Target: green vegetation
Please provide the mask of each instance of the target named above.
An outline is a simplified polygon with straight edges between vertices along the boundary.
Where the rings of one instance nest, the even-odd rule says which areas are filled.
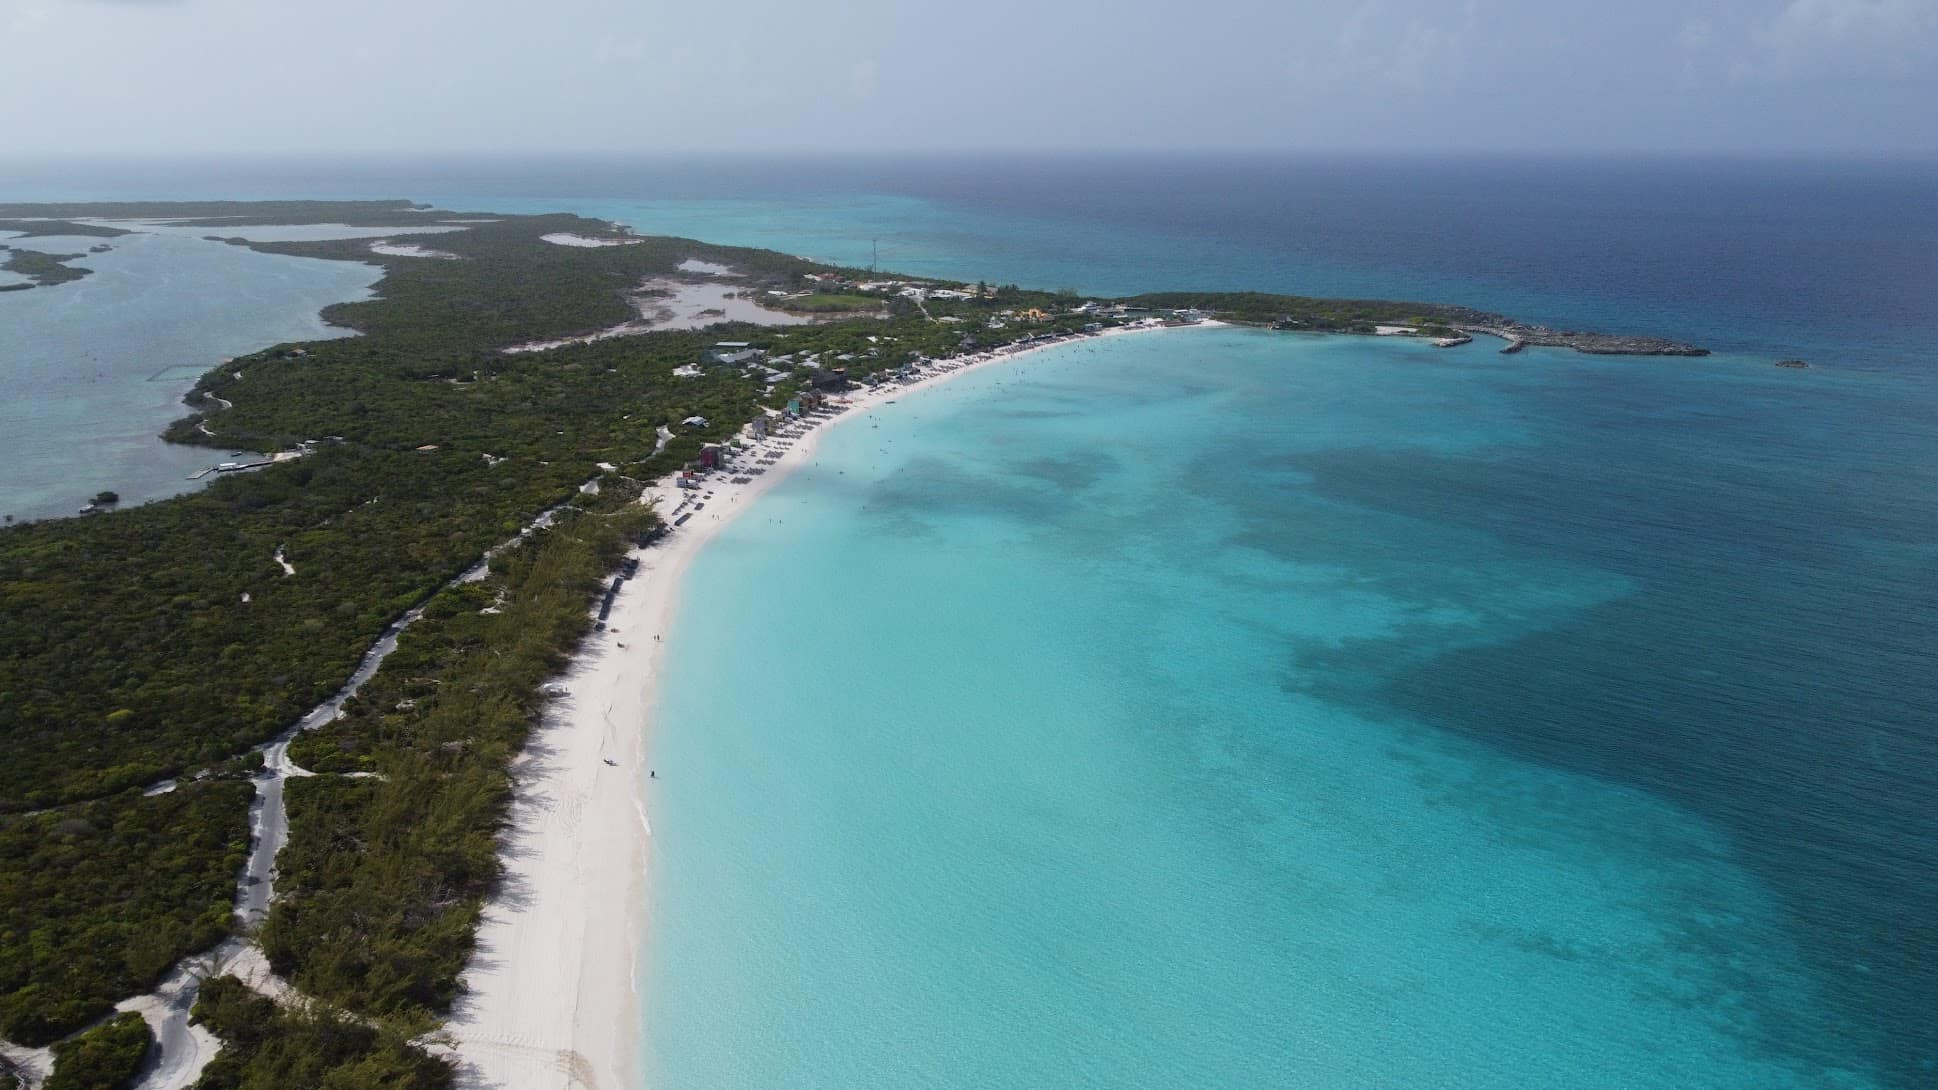
[[[196,1012],[229,1046],[203,1077],[203,1087],[448,1087],[450,1070],[404,1042],[447,1010],[498,866],[494,844],[510,793],[507,766],[543,705],[541,687],[582,637],[601,578],[653,515],[637,504],[638,482],[677,468],[759,411],[840,370],[863,381],[916,360],[1077,330],[1101,318],[1074,296],[1004,287],[987,297],[927,303],[857,293],[805,273],[854,276],[781,255],[658,237],[619,247],[573,248],[543,242],[545,233],[611,235],[611,226],[565,214],[471,222],[434,240],[449,262],[373,255],[366,240],[242,244],[261,251],[382,265],[378,296],[325,312],[363,337],[270,347],[204,375],[169,438],[221,447],[303,451],[302,457],[220,480],[202,492],[95,517],[0,528],[0,1034],[28,1043],[56,1041],[152,985],[171,963],[225,935],[245,838],[253,750],[343,686],[374,639],[414,605],[427,609],[341,718],[295,740],[291,756],[320,775],[285,784],[292,836],[279,861],[279,896],[258,938],[274,966],[325,1007],[280,1009],[230,981],[209,984]],[[505,348],[595,332],[634,317],[633,290],[690,257],[734,266],[753,290],[818,288],[812,303],[870,314],[782,329],[742,326],[617,338],[528,354]],[[0,206],[0,217],[174,217],[217,230],[270,222],[391,227],[449,222],[453,214],[390,201]],[[1205,308],[1236,321],[1351,330],[1377,322],[1449,325],[1496,317],[1455,308],[1243,294],[1141,296],[1140,306]],[[675,375],[723,337],[756,343],[782,375],[708,368],[698,378]],[[569,503],[552,526],[497,556],[482,582],[449,582],[544,511]],[[181,788],[151,797],[141,790],[171,777]],[[654,456],[661,424],[679,434]]]
[[[195,1090],[288,1090],[299,1087],[328,1090],[445,1090],[452,1085],[451,1067],[410,1044],[398,1031],[363,1024],[319,1007],[282,1007],[250,990],[241,981],[225,976],[204,983],[192,1012],[192,1020],[205,1026],[223,1042],[222,1052],[205,1068]]]
[[[805,261],[762,251],[740,250],[675,238],[651,238],[633,245],[600,247],[560,246],[540,240],[547,233],[608,235],[605,225],[561,214],[507,218],[435,236],[434,247],[461,260],[437,261],[371,254],[366,240],[250,244],[264,252],[384,264],[387,273],[378,299],[332,306],[323,313],[331,322],[368,333],[389,349],[407,348],[421,355],[419,373],[434,371],[513,344],[592,332],[636,317],[627,297],[645,278],[674,274],[681,259],[694,258],[734,265],[760,284],[816,268]]]
[[[344,224],[360,226],[423,226],[439,219],[416,210],[427,207],[403,200],[369,201],[274,201],[252,202],[220,201],[182,202],[73,202],[40,204],[0,203],[0,224],[23,219],[101,219],[116,220],[169,219],[191,226],[228,227],[255,225]],[[112,227],[100,230],[126,234]],[[78,233],[62,230],[60,234]]]
[[[93,273],[91,269],[65,264],[80,259],[85,255],[77,254],[57,255],[19,248],[0,246],[0,250],[7,250],[10,255],[0,268],[28,278],[40,286],[51,286],[78,280]]]
[[[0,818],[0,1035],[27,1044],[43,1045],[107,1013],[115,1000],[150,989],[176,959],[214,944],[228,933],[236,876],[248,849],[246,810],[253,787],[237,781],[186,785],[169,793],[146,798],[135,792],[37,815]]]
[[[883,308],[885,300],[879,296],[833,293],[817,293],[783,299],[772,304],[786,311],[806,313],[873,311]]]
[[[1374,325],[1449,326],[1458,324],[1509,325],[1516,324],[1502,316],[1458,306],[1391,301],[1331,299],[1248,292],[1201,293],[1168,292],[1141,295],[1124,301],[1133,306],[1166,309],[1191,308],[1207,311],[1224,320],[1324,332],[1372,332]]]
[[[391,452],[344,445],[269,471],[224,479],[204,492],[82,520],[51,521],[10,528],[0,538],[0,814],[92,798],[203,768],[271,737],[342,684],[371,641],[391,620],[595,471],[588,462],[521,459],[491,467],[474,451]],[[300,573],[286,578],[272,559],[279,545]]]
[[[153,1042],[149,1027],[139,1014],[123,1013],[86,1032],[53,1045],[54,1063],[52,1072],[43,1085],[43,1090],[117,1090],[132,1085]]]
[[[278,861],[283,885],[259,940],[272,963],[305,991],[363,1014],[385,1016],[422,1030],[453,999],[483,898],[498,874],[495,836],[511,791],[506,766],[524,739],[541,701],[540,686],[563,665],[589,624],[587,603],[631,539],[652,524],[651,512],[634,502],[639,488],[608,484],[598,497],[563,513],[552,528],[496,558],[487,580],[443,590],[341,719],[305,736],[293,756],[314,768],[373,771],[375,778],[312,777],[288,784],[292,838]]]
[[[1499,314],[1454,305],[1366,300],[1326,299],[1245,292],[1241,293],[1157,293],[1140,296],[1127,302],[1155,308],[1197,308],[1226,320],[1293,331],[1371,333],[1381,324],[1415,327],[1421,336],[1447,336],[1466,326],[1513,338],[1511,345],[1502,351],[1517,351],[1521,345],[1563,347],[1590,354],[1661,356],[1707,356],[1710,350],[1649,335],[1616,335],[1532,326]]]
[[[21,219],[0,218],[0,232],[14,233],[16,238],[51,237],[96,237],[107,238],[123,236],[132,233],[125,229],[103,225],[78,223],[68,220],[35,218]]]
[[[28,1041],[59,1036],[152,982],[151,970],[211,937],[193,922],[228,897],[228,889],[183,885],[179,868],[229,881],[234,869],[230,842],[247,812],[246,788],[127,801],[129,789],[218,768],[271,737],[342,685],[384,627],[597,472],[596,461],[633,464],[652,452],[657,424],[699,413],[719,423],[687,441],[722,438],[755,411],[760,386],[739,376],[675,379],[671,369],[696,359],[704,338],[669,334],[510,357],[479,343],[476,328],[498,328],[504,341],[579,331],[613,317],[612,309],[523,320],[512,316],[570,276],[555,260],[584,254],[603,306],[626,310],[609,258],[653,245],[579,251],[538,241],[547,230],[604,230],[571,217],[535,217],[520,234],[493,224],[489,242],[465,245],[466,262],[404,262],[384,282],[387,298],[350,313],[370,335],[260,353],[203,380],[235,405],[209,418],[214,440],[187,426],[188,437],[228,445],[232,435],[270,435],[278,445],[339,435],[300,460],[221,480],[202,492],[97,517],[19,525],[0,531],[0,815],[11,814],[0,840],[0,949],[32,953],[0,959],[0,1032]],[[50,858],[36,831],[81,811],[94,829],[120,829],[123,814],[193,799],[206,809],[174,819],[184,860],[112,846]],[[755,267],[762,256],[670,243],[625,259],[664,268],[690,253]],[[85,870],[81,854],[124,865],[136,895]],[[70,926],[50,926],[35,904],[57,881]],[[437,290],[418,280],[462,265],[471,280]],[[280,547],[299,574],[287,577],[272,558]],[[436,303],[441,289],[460,296],[464,307]]]

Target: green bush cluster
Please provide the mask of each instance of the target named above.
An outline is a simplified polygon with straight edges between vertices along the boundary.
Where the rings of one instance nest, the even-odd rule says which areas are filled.
[[[382,627],[593,471],[590,464],[566,459],[547,467],[534,458],[492,469],[477,454],[396,452],[332,446],[303,461],[221,481],[207,491],[86,520],[51,521],[0,531],[0,814],[108,795],[219,761],[274,735],[342,684]],[[288,578],[273,559],[279,547],[299,573]]]
[[[760,386],[738,376],[673,377],[672,369],[695,360],[706,338],[686,333],[624,339],[534,355],[503,355],[479,338],[531,339],[581,320],[530,311],[564,269],[583,261],[602,284],[613,279],[610,254],[656,247],[660,266],[686,255],[723,259],[729,252],[695,243],[585,250],[536,241],[545,230],[606,230],[573,217],[542,217],[473,244],[456,231],[438,242],[467,252],[467,261],[400,264],[383,283],[398,296],[360,305],[369,335],[261,352],[202,380],[236,405],[213,419],[280,444],[337,436],[300,460],[221,479],[204,491],[83,520],[49,521],[0,529],[0,1033],[40,1042],[70,1031],[151,982],[159,967],[219,935],[232,887],[236,836],[245,821],[249,789],[235,784],[144,800],[134,791],[170,777],[244,773],[248,754],[341,686],[383,629],[541,511],[572,497],[600,460],[631,465],[652,452],[657,424],[699,413],[717,422],[699,437],[722,438],[756,409]],[[415,217],[403,207],[304,206],[288,210],[316,222]],[[405,270],[475,264],[478,289],[427,286]],[[121,832],[127,818],[171,839],[164,851]],[[42,840],[44,829],[65,822],[91,832]],[[169,214],[167,209],[130,208],[72,214]],[[273,558],[280,548],[298,573],[287,577]],[[449,307],[426,303],[443,290],[454,297]],[[513,308],[466,325],[498,304]],[[600,297],[624,307],[610,283]]]
[[[5,218],[0,215],[0,230],[12,234],[17,238],[50,237],[94,237],[107,238],[123,236],[132,232],[125,229],[95,224],[80,223],[70,220],[35,217],[25,218]],[[0,206],[0,211],[4,211],[4,206]]]
[[[132,1013],[123,1013],[85,1032],[53,1046],[54,1063],[52,1072],[43,1085],[43,1090],[119,1090],[132,1085],[153,1042],[152,1034],[142,1016]]]
[[[588,604],[628,542],[651,522],[648,510],[636,505],[614,512],[568,512],[549,530],[499,557],[485,582],[443,591],[343,718],[306,737],[305,754],[350,755],[375,778],[313,777],[289,784],[291,838],[279,861],[280,895],[259,938],[273,965],[309,993],[362,1013],[427,1027],[452,1001],[483,900],[499,873],[495,841],[511,791],[506,765],[524,740],[542,702],[540,688],[564,663],[589,625]]]
[[[451,1066],[410,1043],[397,1031],[362,1023],[318,1006],[282,1007],[252,991],[237,978],[224,976],[203,983],[191,1020],[206,1027],[222,1041],[223,1049],[205,1068],[194,1090],[289,1090],[300,1087],[321,1090],[447,1090],[453,1083]]]
[[[92,269],[68,264],[85,256],[80,254],[53,254],[32,250],[0,246],[0,251],[8,255],[5,261],[0,263],[0,269],[23,276],[41,286],[53,286],[78,280],[92,274]]]
[[[0,1035],[26,1044],[45,1044],[107,1013],[114,1001],[150,989],[178,958],[212,945],[228,933],[236,876],[248,852],[246,813],[252,787],[244,782],[188,784],[170,793],[145,798],[136,792],[36,815],[0,818]]]
[[[292,838],[281,862],[283,895],[260,936],[275,965],[313,994],[363,1014],[424,1026],[450,1002],[484,894],[497,875],[494,838],[508,795],[506,765],[536,713],[539,687],[581,636],[601,575],[648,518],[616,477],[642,478],[675,468],[810,377],[798,367],[777,387],[735,372],[674,375],[718,339],[752,340],[778,354],[850,355],[855,378],[952,351],[972,329],[984,346],[1081,324],[1081,317],[991,331],[983,325],[1001,307],[1067,307],[1070,300],[1006,288],[998,301],[938,301],[930,311],[966,319],[939,324],[903,300],[886,300],[889,317],[783,329],[746,327],[617,338],[534,353],[504,353],[509,345],[588,333],[632,317],[635,287],[690,257],[734,265],[750,287],[800,287],[813,265],[782,255],[666,238],[598,249],[547,244],[545,233],[611,234],[609,224],[558,215],[498,217],[429,240],[458,261],[375,256],[364,241],[245,244],[260,250],[383,265],[377,297],[329,309],[329,318],[364,335],[258,351],[203,376],[190,403],[204,409],[169,432],[183,441],[278,450],[313,440],[312,454],[172,499],[97,516],[0,529],[0,1032],[24,1041],[49,1041],[91,1020],[224,931],[248,808],[250,753],[340,687],[387,624],[433,595],[428,613],[340,722],[301,740],[293,752],[321,771],[374,771],[379,779],[305,778],[288,786]],[[397,201],[5,207],[0,216],[200,217],[214,231],[261,223],[422,224],[444,218]],[[556,528],[503,555],[485,583],[438,590],[538,513],[571,499]],[[622,467],[596,500],[575,491],[601,461]],[[658,426],[705,416],[654,457]],[[139,790],[171,776],[197,782],[147,798]]]
[[[507,766],[539,711],[541,685],[564,664],[590,622],[587,604],[603,584],[601,577],[652,517],[637,504],[614,514],[570,512],[523,546],[502,555],[483,584],[445,591],[373,678],[356,707],[309,740],[311,746],[358,754],[377,775],[367,779],[312,778],[289,785],[291,840],[281,855],[279,897],[259,938],[271,963],[309,993],[352,1009],[425,1027],[451,1003],[485,896],[498,875],[496,839],[511,792]]]
[[[1290,318],[1295,327],[1316,331],[1371,332],[1377,324],[1449,326],[1467,324],[1500,326],[1514,324],[1504,316],[1453,305],[1373,300],[1332,299],[1253,292],[1167,292],[1145,294],[1123,301],[1131,305],[1160,309],[1198,308],[1226,320],[1267,326]]]

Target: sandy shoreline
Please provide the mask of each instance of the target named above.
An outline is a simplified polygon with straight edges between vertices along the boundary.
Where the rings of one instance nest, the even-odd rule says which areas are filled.
[[[644,888],[652,835],[646,812],[647,733],[654,723],[664,644],[654,638],[672,628],[683,572],[712,536],[812,455],[827,427],[957,376],[1071,340],[948,359],[918,381],[872,388],[846,397],[847,409],[790,439],[785,435],[755,445],[779,460],[746,484],[729,483],[730,471],[710,476],[702,510],[692,510],[699,498],[666,478],[648,490],[670,522],[689,512],[693,516],[651,548],[635,551],[641,566],[616,599],[606,631],[590,637],[558,683],[563,693],[512,767],[517,788],[503,845],[504,884],[484,909],[476,951],[462,978],[465,990],[442,1034],[459,1063],[459,1086],[520,1090],[615,1089],[638,1086],[639,1009],[635,983],[643,926]],[[1089,338],[1145,331],[1121,327]]]

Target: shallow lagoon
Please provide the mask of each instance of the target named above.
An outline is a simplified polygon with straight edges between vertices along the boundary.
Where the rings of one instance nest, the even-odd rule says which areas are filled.
[[[115,490],[126,504],[146,502],[200,486],[186,477],[227,458],[227,451],[166,444],[157,437],[168,424],[190,412],[180,400],[200,375],[226,357],[248,353],[279,342],[346,335],[322,321],[318,312],[329,304],[365,297],[382,272],[373,265],[270,255],[174,233],[144,233],[110,237],[21,239],[19,246],[51,253],[83,253],[77,264],[94,274],[65,284],[0,294],[0,378],[6,389],[0,411],[0,513],[26,518],[68,515],[98,491]],[[85,251],[102,242],[112,248],[99,254]]]

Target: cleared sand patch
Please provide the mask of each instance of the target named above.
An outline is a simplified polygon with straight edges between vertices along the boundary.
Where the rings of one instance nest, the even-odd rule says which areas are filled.
[[[448,260],[459,260],[458,255],[442,251],[433,250],[413,244],[402,244],[383,239],[370,243],[369,248],[373,253],[388,256],[415,257]]]
[[[812,319],[767,308],[746,297],[744,289],[731,285],[704,282],[696,283],[655,279],[646,283],[635,297],[643,318],[655,329],[693,330],[724,322],[740,322],[768,326],[804,325]]]
[[[636,238],[596,237],[567,233],[554,233],[541,236],[542,240],[556,245],[587,248],[629,245],[640,243],[643,239]]]
[[[739,322],[767,326],[791,326],[811,323],[813,318],[771,310],[746,297],[745,289],[731,284],[655,279],[646,281],[632,297],[641,317],[594,333],[574,337],[526,343],[505,349],[505,353],[528,353],[663,330],[696,330],[727,322]]]

